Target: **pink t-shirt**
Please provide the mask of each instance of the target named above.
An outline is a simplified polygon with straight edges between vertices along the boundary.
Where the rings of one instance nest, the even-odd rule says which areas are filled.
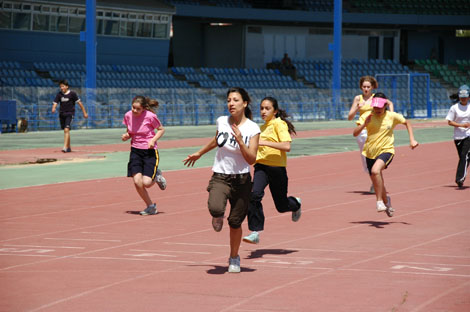
[[[128,111],[125,115],[123,120],[123,124],[127,125],[127,130],[131,137],[131,146],[135,148],[142,149],[148,149],[148,143],[155,135],[155,129],[160,127],[161,124],[156,115],[150,111],[145,110],[138,116],[133,115],[132,111]],[[157,144],[155,144],[154,148],[157,149]]]

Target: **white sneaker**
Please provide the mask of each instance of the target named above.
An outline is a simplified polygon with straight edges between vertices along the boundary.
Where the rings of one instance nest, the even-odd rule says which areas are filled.
[[[228,272],[231,273],[240,273],[241,269],[240,268],[240,257],[238,256],[235,258],[229,258],[229,263]]]
[[[219,218],[213,217],[212,220],[212,224],[213,228],[216,232],[220,232],[222,229],[223,225],[223,221],[224,217],[217,217]]]
[[[376,205],[377,211],[378,212],[382,212],[387,210],[387,208],[385,204],[384,205],[383,201],[377,201]]]
[[[167,185],[166,180],[163,176],[161,170],[159,169],[157,169],[156,175],[154,179],[156,183],[159,187],[161,190],[165,190]]]
[[[388,195],[387,197],[387,202],[386,207],[387,207],[386,211],[385,211],[388,216],[389,217],[393,217],[394,211],[394,210],[391,205],[391,199]]]
[[[298,197],[296,197],[296,199],[299,204],[299,209],[297,211],[293,211],[292,213],[292,217],[291,218],[293,222],[296,222],[300,219],[301,215],[301,199]]]
[[[249,243],[254,244],[258,244],[259,242],[259,233],[257,231],[253,231],[252,233],[247,236],[243,237],[243,241]]]

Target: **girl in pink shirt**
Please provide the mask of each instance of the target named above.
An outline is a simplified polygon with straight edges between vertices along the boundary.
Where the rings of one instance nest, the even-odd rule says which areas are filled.
[[[157,140],[163,136],[165,130],[151,107],[158,107],[158,102],[142,96],[136,96],[132,101],[132,109],[125,114],[123,121],[127,128],[127,132],[122,135],[122,140],[125,141],[131,138],[131,150],[128,165],[128,177],[133,177],[135,187],[139,195],[148,207],[139,213],[142,215],[152,215],[157,214],[156,204],[152,202],[146,188],[153,186],[155,181],[163,191],[166,187],[166,180],[158,169],[159,161],[159,154],[157,148]]]

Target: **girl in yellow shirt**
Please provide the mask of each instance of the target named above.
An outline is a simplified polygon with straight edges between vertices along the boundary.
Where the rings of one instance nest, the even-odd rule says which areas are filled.
[[[252,193],[247,215],[249,229],[253,232],[242,239],[246,242],[255,244],[259,243],[259,232],[264,229],[264,223],[265,219],[261,202],[264,196],[264,189],[269,186],[277,211],[281,213],[292,212],[292,221],[297,222],[301,215],[301,199],[287,195],[288,185],[288,179],[286,169],[286,152],[289,152],[291,148],[291,133],[296,133],[293,125],[288,119],[287,113],[283,110],[279,108],[277,100],[272,97],[266,97],[261,102],[260,109],[262,118],[266,123],[260,127],[261,131],[254,173]]]
[[[372,111],[371,102],[374,95],[373,90],[378,88],[378,82],[374,77],[370,76],[364,76],[360,78],[359,84],[362,94],[355,96],[348,115],[348,120],[353,120],[358,112],[359,113],[359,117],[363,115]],[[362,154],[364,144],[367,138],[367,131],[365,128],[356,138],[357,142],[361,155],[362,164],[364,172],[368,172],[366,161],[365,157]],[[394,111],[394,107],[392,102],[388,100],[388,109],[392,112]],[[369,193],[374,193],[374,187],[375,186],[371,185]]]
[[[400,114],[386,110],[388,101],[383,93],[376,93],[371,102],[372,112],[362,115],[357,123],[359,124],[354,130],[353,135],[357,136],[365,129],[367,129],[367,137],[362,154],[366,157],[366,161],[371,180],[374,186],[377,200],[376,207],[378,212],[386,212],[389,217],[392,217],[394,210],[391,205],[391,200],[386,191],[382,172],[391,162],[395,153],[394,146],[394,139],[393,130],[397,124],[404,124],[408,130],[410,143],[410,147],[413,149],[417,147],[418,143],[414,138],[411,123]]]

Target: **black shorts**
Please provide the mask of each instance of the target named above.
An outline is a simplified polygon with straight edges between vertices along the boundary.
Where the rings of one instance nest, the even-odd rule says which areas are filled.
[[[145,176],[147,176],[154,179],[156,174],[159,162],[159,155],[158,150],[152,149],[138,149],[131,146],[131,150],[128,165],[128,177],[133,177],[135,174],[140,173]]]
[[[66,128],[71,129],[71,125],[73,120],[73,114],[66,114],[60,113],[59,116],[61,127],[61,129],[65,129]]]
[[[371,159],[366,157],[367,169],[368,167],[369,174],[371,174],[371,170],[377,159],[380,159],[384,161],[385,165],[385,170],[392,161],[394,155],[391,153],[382,153],[384,154],[380,154],[376,159]]]

